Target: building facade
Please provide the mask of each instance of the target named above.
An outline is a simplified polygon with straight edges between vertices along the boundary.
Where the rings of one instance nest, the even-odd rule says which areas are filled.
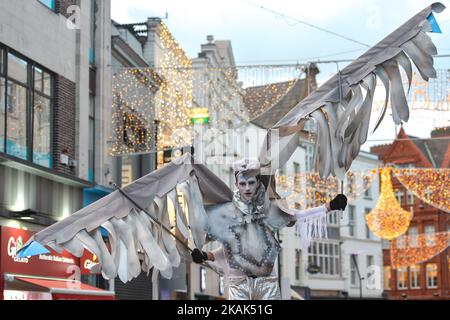
[[[282,265],[282,276],[289,278],[292,296],[304,299],[378,299],[382,297],[382,258],[381,241],[368,231],[364,218],[365,214],[375,207],[379,192],[379,188],[375,182],[360,196],[351,200],[342,216],[336,213],[331,214],[328,219],[328,239],[319,241],[313,241],[307,252],[302,251],[295,229],[287,229],[282,235],[283,244]],[[378,157],[366,152],[361,152],[359,156],[355,159],[350,170],[354,172],[358,171],[365,172],[372,170],[379,165]],[[304,142],[307,151],[305,160],[311,160],[306,162],[306,168],[313,170],[311,155],[312,151],[308,142]]]
[[[385,272],[384,287],[389,299],[449,299],[449,261],[448,248],[432,259],[418,264],[396,269],[392,268],[391,261],[390,243],[385,241],[383,248],[383,259]],[[450,162],[449,127],[436,129],[431,133],[431,139],[422,139],[408,135],[403,128],[399,132],[397,138],[392,144],[372,147],[371,151],[379,156],[384,164],[392,164],[401,168],[449,168]],[[408,190],[394,177],[393,182],[394,191],[400,204],[405,210],[413,211],[414,215],[406,235],[413,236],[423,234],[449,231],[448,214],[418,199],[412,192]]]
[[[109,182],[108,172],[111,160],[106,153],[106,138],[109,134],[110,102],[110,1],[68,0],[54,0],[18,1],[4,1],[0,3],[0,204],[0,225],[37,231],[76,211],[86,204],[109,192],[104,186]]]

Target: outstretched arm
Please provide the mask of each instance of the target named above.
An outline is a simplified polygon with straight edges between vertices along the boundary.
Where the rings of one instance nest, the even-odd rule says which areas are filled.
[[[327,213],[336,210],[345,210],[347,203],[347,199],[345,195],[340,194],[330,202],[322,206],[305,210],[293,210],[296,218],[297,218],[297,226],[302,248],[306,250],[310,246],[311,240],[316,239],[327,238]]]
[[[323,215],[331,211],[340,210],[344,211],[347,205],[347,198],[344,194],[340,194],[329,202],[324,205],[318,207],[302,210],[294,210],[295,215],[297,219],[303,219],[315,217]]]

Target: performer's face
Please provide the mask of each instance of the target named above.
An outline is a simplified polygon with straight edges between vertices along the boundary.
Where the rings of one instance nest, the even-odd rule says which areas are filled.
[[[247,202],[250,202],[255,194],[256,194],[256,190],[258,186],[258,180],[253,176],[245,176],[244,174],[240,174],[237,179],[237,183],[236,184],[239,191],[242,199]]]

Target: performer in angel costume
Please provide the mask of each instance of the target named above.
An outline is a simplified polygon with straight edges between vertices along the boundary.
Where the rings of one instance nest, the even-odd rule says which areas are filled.
[[[278,278],[274,270],[274,264],[281,248],[275,236],[275,232],[299,219],[302,224],[297,227],[305,229],[300,235],[303,243],[303,249],[307,248],[309,242],[314,233],[317,237],[326,236],[326,214],[331,210],[345,210],[347,199],[344,195],[339,195],[329,203],[323,206],[302,211],[293,209],[293,216],[280,210],[276,205],[270,201],[264,185],[261,181],[259,161],[247,159],[235,163],[236,190],[233,197],[233,201],[227,204],[213,207],[208,210],[210,219],[209,230],[209,237],[219,241],[223,245],[212,252],[205,253],[195,248],[192,254],[194,262],[199,263],[206,261],[217,261],[224,273],[228,288],[228,299],[233,300],[281,300]],[[306,220],[317,222],[309,225],[305,224]]]
[[[386,103],[375,126],[375,131],[385,114],[390,99],[394,123],[400,124],[409,120],[409,111],[399,67],[405,71],[410,85],[412,80],[412,60],[424,81],[436,77],[432,56],[438,53],[427,32],[441,32],[433,13],[444,11],[445,5],[434,3],[420,12],[329,80],[300,102],[296,85],[269,110],[261,115],[271,125],[259,156],[262,176],[269,177],[269,183],[263,184],[258,177],[258,166],[251,162],[242,163],[236,167],[238,192],[234,193],[214,174],[188,154],[86,207],[57,223],[35,234],[18,252],[19,258],[50,252],[45,246],[58,251],[64,249],[81,258],[85,249],[95,254],[99,259],[102,274],[105,279],[119,277],[122,282],[128,282],[143,272],[152,273],[153,282],[157,280],[160,274],[169,280],[182,260],[191,260],[191,249],[186,245],[191,239],[197,249],[192,256],[199,262],[205,258],[201,252],[206,242],[216,239],[223,244],[222,252],[228,263],[230,280],[235,275],[245,276],[246,282],[231,282],[231,298],[279,299],[279,290],[270,277],[280,248],[273,233],[296,221],[303,247],[312,239],[325,236],[327,210],[334,208],[319,207],[302,213],[288,208],[276,194],[273,176],[276,170],[285,164],[298,146],[298,135],[308,118],[313,118],[318,123],[315,156],[317,166],[321,177],[336,176],[343,179],[367,138],[376,82],[379,78],[386,89]],[[340,195],[330,206],[339,209],[345,208],[345,199]],[[220,251],[205,254],[209,261],[220,257]],[[175,212],[175,225],[169,220],[169,211]],[[181,207],[178,199],[182,195],[187,209]],[[172,226],[176,232],[172,234]]]

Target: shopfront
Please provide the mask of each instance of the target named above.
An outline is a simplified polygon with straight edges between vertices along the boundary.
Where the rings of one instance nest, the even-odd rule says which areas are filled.
[[[80,282],[82,271],[86,269],[81,264],[81,260],[64,250],[60,253],[50,249],[48,253],[42,254],[27,258],[21,258],[17,257],[17,252],[28,240],[34,234],[31,231],[0,226],[0,299],[7,300],[110,300],[115,299],[115,293],[87,285]],[[95,256],[82,259],[84,264],[90,268],[95,264]]]

